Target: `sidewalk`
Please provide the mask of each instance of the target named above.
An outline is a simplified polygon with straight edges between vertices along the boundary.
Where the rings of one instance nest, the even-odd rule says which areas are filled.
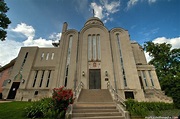
[[[0,99],[0,103],[12,102],[13,101],[1,100]]]

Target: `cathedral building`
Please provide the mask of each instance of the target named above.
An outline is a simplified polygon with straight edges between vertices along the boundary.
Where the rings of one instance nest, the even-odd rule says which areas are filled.
[[[83,28],[79,31],[72,29],[68,29],[68,25],[65,21],[63,25],[61,38],[59,42],[53,43],[54,47],[49,48],[45,47],[44,48],[34,47],[22,47],[17,58],[10,76],[5,82],[6,85],[3,88],[3,99],[13,99],[21,101],[26,101],[37,100],[44,97],[48,97],[52,95],[52,88],[63,86],[75,90],[80,83],[84,84],[83,89],[87,89],[91,90],[96,89],[108,89],[107,84],[111,84],[113,88],[123,99],[132,98],[138,101],[155,101],[172,102],[172,99],[164,95],[161,89],[155,70],[154,66],[147,64],[143,49],[138,43],[130,40],[130,36],[127,30],[118,27],[108,30],[100,19],[95,17],[92,17],[86,21]]]

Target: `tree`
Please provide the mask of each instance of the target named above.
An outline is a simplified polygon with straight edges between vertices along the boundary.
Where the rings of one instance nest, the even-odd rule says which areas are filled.
[[[8,26],[11,22],[7,16],[6,13],[9,9],[4,1],[5,0],[0,0],[0,40],[3,41],[5,40],[7,32],[4,30],[8,28]]]
[[[155,66],[157,75],[160,82],[160,83],[162,90],[164,90],[167,95],[172,97],[176,107],[180,108],[180,48],[174,49],[170,49],[173,47],[169,44],[165,43],[160,44],[151,42],[146,42],[144,45],[144,47],[145,51],[149,53],[149,54],[152,58],[149,63]]]

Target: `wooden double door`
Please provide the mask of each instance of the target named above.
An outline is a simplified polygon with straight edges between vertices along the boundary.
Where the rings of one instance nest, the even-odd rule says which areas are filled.
[[[89,72],[89,89],[101,89],[101,70],[99,69],[90,69]]]

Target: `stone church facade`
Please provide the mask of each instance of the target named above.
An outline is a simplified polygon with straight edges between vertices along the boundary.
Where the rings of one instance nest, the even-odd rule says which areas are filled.
[[[12,99],[26,101],[37,100],[43,97],[48,97],[52,95],[52,89],[56,87],[64,86],[68,88],[75,89],[80,82],[82,82],[84,86],[83,89],[107,89],[107,83],[109,82],[122,98],[126,99],[129,98],[133,98],[139,101],[157,101],[172,102],[172,99],[165,96],[161,89],[155,70],[154,66],[148,65],[142,48],[137,42],[131,42],[128,31],[121,28],[115,28],[108,30],[100,19],[95,17],[92,17],[86,21],[83,28],[79,31],[72,29],[68,29],[68,24],[65,22],[63,25],[61,38],[58,43],[53,43],[54,47],[50,48],[28,47],[22,47],[17,58],[12,72],[3,89],[3,99]]]

